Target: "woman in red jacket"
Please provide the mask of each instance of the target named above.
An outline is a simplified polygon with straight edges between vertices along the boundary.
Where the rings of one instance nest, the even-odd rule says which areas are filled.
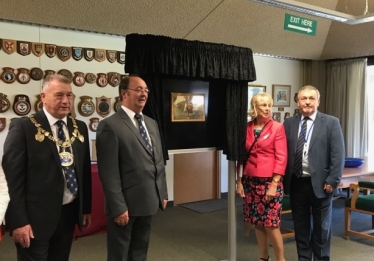
[[[243,199],[243,203],[244,221],[254,224],[261,261],[265,261],[270,260],[268,252],[268,239],[274,248],[277,261],[284,261],[284,252],[283,241],[280,230],[280,220],[282,207],[283,191],[283,187],[282,178],[285,172],[287,161],[287,145],[284,127],[282,124],[272,120],[272,110],[273,101],[270,95],[266,93],[258,93],[251,100],[251,107],[249,113],[252,119],[247,125],[246,144],[246,150],[248,154],[247,160],[242,164],[238,166],[237,192]],[[241,177],[241,173],[241,168],[243,173]]]

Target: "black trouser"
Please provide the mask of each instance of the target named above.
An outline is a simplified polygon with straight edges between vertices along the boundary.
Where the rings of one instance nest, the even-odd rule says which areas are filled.
[[[77,213],[78,204],[77,199],[69,204],[62,206],[61,215],[58,224],[54,233],[49,239],[44,240],[40,240],[37,238],[31,239],[29,248],[23,248],[20,244],[16,243],[17,251],[17,261],[68,261],[73,240]]]

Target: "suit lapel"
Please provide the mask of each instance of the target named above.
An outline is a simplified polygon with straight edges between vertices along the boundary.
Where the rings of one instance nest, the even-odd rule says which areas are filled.
[[[291,138],[290,136],[292,143],[293,141],[294,147],[294,151],[296,151],[296,147],[299,133],[299,130],[301,118],[301,114],[299,114],[291,119],[291,134],[290,132]]]
[[[41,110],[35,114],[34,117],[36,121],[40,124],[42,128],[48,132],[53,136],[53,131],[52,133],[51,127],[47,118],[43,110]],[[59,166],[61,166],[60,158],[58,153],[56,143],[55,143],[46,137],[45,136],[45,140],[49,146],[55,159],[56,164]]]

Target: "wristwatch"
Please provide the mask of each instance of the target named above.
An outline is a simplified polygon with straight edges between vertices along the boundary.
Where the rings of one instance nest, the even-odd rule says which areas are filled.
[[[275,183],[279,183],[280,182],[280,178],[276,179],[277,178],[274,178],[271,180]]]

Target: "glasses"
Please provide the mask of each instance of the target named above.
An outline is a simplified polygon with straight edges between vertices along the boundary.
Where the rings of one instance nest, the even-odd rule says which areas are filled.
[[[145,93],[149,93],[150,92],[149,89],[145,89],[138,87],[140,88],[131,89],[133,88],[127,88],[130,90],[134,91],[138,93],[144,92]]]

